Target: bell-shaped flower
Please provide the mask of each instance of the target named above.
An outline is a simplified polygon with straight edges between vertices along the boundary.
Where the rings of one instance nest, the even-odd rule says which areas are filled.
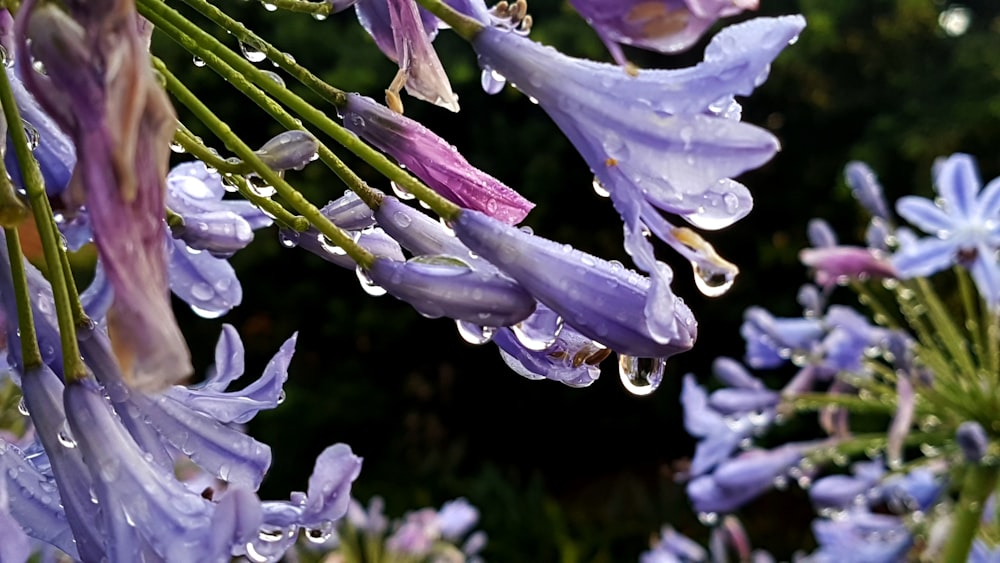
[[[492,340],[500,349],[502,359],[514,372],[529,379],[547,379],[560,382],[571,387],[587,387],[599,378],[601,370],[599,365],[611,352],[608,348],[581,334],[570,326],[563,325],[557,332],[549,331],[540,337],[527,336],[523,328],[505,328],[497,331]],[[535,343],[543,346],[548,343],[543,349],[532,349],[525,345],[527,339],[534,339]],[[535,314],[541,311],[550,315],[556,315],[543,305],[539,304]]]
[[[709,513],[725,513],[732,512],[772,487],[776,483],[786,479],[790,469],[803,459],[804,444],[789,443],[772,450],[753,450],[718,465],[712,473],[699,476],[689,482],[687,486],[687,493],[695,509],[700,512]]]
[[[684,242],[675,237],[675,230],[660,215],[660,210],[675,214],[700,228],[719,229],[745,216],[753,205],[748,189],[728,178],[766,163],[778,150],[778,142],[768,131],[738,121],[739,106],[733,100],[733,95],[747,95],[766,78],[770,63],[799,33],[806,23],[800,16],[761,18],[725,28],[706,49],[704,63],[686,69],[638,71],[633,77],[617,66],[571,58],[514,33],[488,27],[481,30],[472,42],[483,68],[507,79],[540,105],[573,143],[610,197],[626,226],[626,247],[639,268],[655,277],[668,278],[664,265],[657,263],[646,233],[647,229],[684,254]]]
[[[168,290],[167,263],[164,245],[165,185],[170,150],[168,146],[177,122],[169,101],[152,74],[145,38],[140,32],[134,5],[126,0],[117,0],[107,5],[73,4],[69,13],[54,4],[29,1],[21,5],[16,23],[17,55],[21,68],[32,69],[32,57],[44,65],[47,73],[24,72],[21,79],[43,108],[74,141],[78,157],[71,184],[64,197],[72,205],[86,205],[98,252],[115,291],[115,302],[107,318],[117,355],[133,384],[142,389],[161,389],[191,374],[190,355],[173,315]]]
[[[411,0],[363,0],[355,5],[359,20],[385,55],[400,66],[399,77],[403,82],[390,87],[387,93],[391,98],[396,95],[399,86],[405,85],[407,93],[415,97],[455,112],[459,110],[458,101],[442,65],[431,43],[437,31],[438,19]]]
[[[369,98],[354,94],[349,94],[345,105],[338,110],[347,128],[396,160],[443,197],[461,206],[480,211],[510,224],[519,223],[535,205],[493,177],[472,166],[452,145],[419,123],[394,112]]]
[[[628,64],[620,45],[627,45],[664,53],[671,53],[685,50],[690,47],[721,17],[732,16],[748,9],[757,9],[757,0],[594,0],[571,0],[571,4],[591,25],[608,48],[616,62],[622,65]]]
[[[242,301],[242,287],[233,269],[226,260],[230,255],[243,248],[253,240],[253,231],[271,225],[273,220],[248,201],[223,199],[226,192],[221,176],[216,172],[210,171],[200,160],[181,164],[173,168],[167,177],[167,206],[184,221],[171,228],[172,238],[168,237],[167,247],[169,263],[168,276],[170,288],[176,295],[189,304],[196,313],[204,317],[213,318],[223,315]]]
[[[664,358],[691,348],[696,337],[697,325],[689,308],[660,280],[652,281],[624,268],[564,245],[532,235],[478,212],[466,210],[452,224],[455,233],[467,247],[496,266],[523,286],[533,297],[556,313],[581,334],[621,354],[641,358]]]
[[[1000,178],[992,180],[983,189],[974,160],[969,155],[955,154],[940,163],[935,170],[934,187],[939,197],[939,203],[917,196],[906,196],[897,201],[897,212],[901,217],[933,236],[909,242],[902,238],[900,249],[893,258],[893,264],[903,278],[926,276],[954,265],[968,268],[980,293],[991,308],[1000,307],[1000,264],[996,256],[1000,243]]]

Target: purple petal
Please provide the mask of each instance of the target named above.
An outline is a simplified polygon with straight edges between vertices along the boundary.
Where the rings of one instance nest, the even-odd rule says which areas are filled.
[[[892,257],[891,262],[901,278],[907,278],[927,276],[939,271],[950,267],[955,264],[957,251],[954,241],[931,238],[925,238],[906,244],[902,244],[899,251]]]
[[[301,525],[308,527],[319,527],[325,523],[338,520],[345,515],[350,499],[351,484],[360,474],[362,459],[353,454],[350,447],[344,444],[336,444],[325,449],[318,457],[308,483],[307,497],[301,517]]]
[[[975,215],[976,195],[980,189],[981,184],[975,162],[971,156],[959,153],[951,156],[938,167],[935,177],[935,188],[947,205],[949,213],[967,219]]]
[[[913,225],[930,234],[946,233],[954,229],[955,223],[953,218],[943,209],[928,199],[916,196],[904,196],[897,201],[896,207],[897,213]]]
[[[538,300],[562,317],[580,333],[620,353],[636,357],[655,358],[667,357],[690,348],[696,336],[696,323],[688,307],[670,292],[669,287],[662,287],[655,318],[647,315],[647,296],[652,290],[649,280],[598,258],[542,238],[534,236],[473,211],[464,211],[453,224],[457,236],[471,249],[494,264],[516,280]],[[670,328],[672,339],[654,338],[647,325],[654,322]]]
[[[321,209],[321,213],[337,226],[348,231],[358,231],[373,226],[375,222],[372,209],[353,192],[347,191],[342,197],[330,202]]]
[[[400,69],[406,76],[405,85],[406,91],[412,96],[455,112],[459,111],[457,95],[453,92],[446,73],[431,43],[431,38],[422,20],[422,12],[417,3],[411,0],[375,0],[388,2],[390,23],[392,27],[396,58]]]
[[[306,131],[298,130],[292,130],[281,133],[271,139],[255,152],[265,165],[276,171],[282,171],[291,169],[300,170],[311,161],[316,159],[319,145],[315,137]]]
[[[456,204],[483,212],[511,224],[519,223],[534,205],[498,180],[474,167],[449,143],[419,123],[396,113],[368,98],[351,93],[346,105],[339,110],[346,127],[382,151],[391,156],[438,193]]]
[[[423,315],[433,318],[444,316],[473,323],[479,326],[509,326],[524,319],[534,310],[535,301],[521,286],[505,277],[472,269],[469,265],[453,257],[441,256],[421,256],[406,262],[401,262],[380,258],[366,271],[373,281],[396,297],[409,303]]]
[[[216,318],[228,312],[242,301],[242,288],[234,270],[227,260],[213,256],[207,252],[191,253],[185,242],[171,239],[169,243],[169,257],[171,266],[168,271],[170,288],[177,296],[189,304],[196,313],[207,318]]]
[[[869,213],[876,217],[883,219],[889,219],[889,209],[884,197],[883,189],[875,174],[868,165],[862,162],[852,161],[846,165],[844,172],[845,179],[854,196]]]
[[[0,481],[0,561],[12,563],[21,563],[26,562],[31,553],[31,546],[28,536],[17,521],[9,511],[9,503],[5,481]],[[0,442],[0,448],[4,447]]]
[[[375,218],[386,233],[414,255],[451,255],[467,263],[475,269],[487,272],[497,272],[497,268],[487,261],[474,254],[448,229],[438,221],[416,209],[403,203],[396,198],[387,195],[375,213]]]
[[[0,495],[0,561],[7,561],[4,548],[11,541],[12,553],[18,552],[18,534],[27,534],[37,539],[55,546],[75,558],[79,558],[71,530],[57,488],[57,482],[50,476],[44,474],[27,459],[25,453],[15,446],[0,438]],[[11,516],[15,522],[10,521]]]

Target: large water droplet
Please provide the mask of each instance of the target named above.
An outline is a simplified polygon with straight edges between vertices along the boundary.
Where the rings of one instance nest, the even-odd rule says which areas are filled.
[[[563,318],[549,309],[537,309],[534,313],[523,321],[512,326],[511,329],[519,343],[527,349],[534,351],[544,351],[554,344],[564,325]]]
[[[324,522],[317,528],[313,528],[305,530],[305,536],[309,542],[317,544],[322,544],[328,541],[331,537],[333,533],[333,522]]]
[[[197,315],[202,318],[209,319],[213,319],[218,318],[224,315],[227,311],[227,309],[206,309],[191,305],[190,307],[191,311]]]
[[[206,62],[201,58],[197,56],[195,56],[191,59],[195,67],[201,68],[206,66]]]
[[[722,266],[716,267],[692,262],[695,285],[703,295],[710,297],[717,297],[723,295],[733,286],[737,272],[736,270]]]
[[[29,122],[23,119],[22,118],[22,123],[25,134],[27,138],[26,142],[29,150],[34,151],[38,146],[40,142],[40,135],[36,128]]]
[[[395,182],[391,180],[390,185],[394,193],[398,199],[403,200],[411,200],[415,198],[413,194],[407,191]]]
[[[666,358],[639,358],[619,353],[619,369],[621,381],[626,390],[636,395],[647,395],[655,391],[661,382],[666,364]]]
[[[481,76],[481,86],[485,92],[492,95],[500,92],[506,83],[506,78],[502,75],[494,70],[490,69],[483,69]]]
[[[299,242],[300,234],[299,232],[289,229],[281,229],[278,234],[279,242],[284,248],[293,248],[297,246]]]
[[[456,320],[456,325],[460,336],[467,342],[474,345],[481,345],[491,341],[495,333],[495,327],[480,326],[466,321]]]
[[[376,297],[385,295],[388,292],[383,288],[375,283],[364,269],[360,265],[356,269],[357,276],[363,290],[368,294]]]
[[[260,46],[256,45],[251,42],[240,41],[240,49],[246,59],[251,62],[256,63],[264,61],[267,57]]]
[[[30,416],[30,414],[23,395],[19,401],[17,406],[18,412],[24,416]]]
[[[606,198],[610,196],[610,193],[595,175],[592,185],[594,191],[598,196]]]
[[[250,174],[246,176],[249,189],[256,195],[263,198],[270,198],[276,193],[276,189],[259,176],[255,174]]]

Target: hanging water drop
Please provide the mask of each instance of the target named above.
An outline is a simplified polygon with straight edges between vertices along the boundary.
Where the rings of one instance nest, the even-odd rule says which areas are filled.
[[[263,61],[268,57],[261,48],[251,42],[240,41],[239,43],[241,52],[247,60],[254,63],[258,63]]]
[[[277,10],[277,6],[273,4],[266,2],[262,2],[262,4],[264,8],[267,12],[274,12]]]
[[[281,229],[278,234],[279,242],[284,248],[293,248],[297,246],[299,242],[300,234],[299,232],[289,229]]]
[[[662,380],[666,362],[666,358],[639,358],[619,353],[619,369],[621,381],[626,390],[636,395],[647,395],[656,390]]]
[[[27,138],[26,140],[29,151],[34,151],[38,146],[40,142],[40,136],[36,128],[29,122],[22,118],[22,123],[25,134]]]
[[[246,177],[249,189],[252,192],[259,197],[265,198],[269,198],[276,194],[277,190],[258,175],[254,174],[248,174]]]
[[[182,154],[186,152],[186,151],[182,144],[175,140],[171,140],[169,146],[171,151],[178,154]]]
[[[346,255],[346,251],[341,247],[335,244],[323,234],[318,234],[317,239],[320,246],[325,252],[335,256],[342,256]],[[355,233],[356,238],[360,233]]]
[[[322,523],[319,527],[315,528],[306,529],[305,532],[306,539],[311,543],[320,544],[326,543],[331,537],[333,533],[333,523],[329,521]]]
[[[476,345],[480,345],[485,344],[493,338],[495,331],[495,327],[480,326],[466,321],[456,320],[457,329],[462,339],[471,344]]]
[[[693,261],[692,263],[695,285],[702,294],[708,297],[717,297],[726,293],[734,285],[735,277],[738,272],[734,267],[726,267],[711,265],[706,266]]]
[[[77,447],[77,443],[65,422],[57,434],[57,439],[60,445],[68,449],[72,449]]]
[[[24,416],[30,416],[30,414],[23,395],[19,401],[17,407],[18,412]]]
[[[363,290],[368,294],[376,297],[385,295],[388,292],[383,288],[375,283],[361,266],[356,267],[356,273]]]
[[[215,319],[220,317],[225,314],[228,310],[228,308],[223,309],[219,310],[211,309],[207,309],[201,308],[190,304],[190,310],[197,315],[202,318],[209,319]]]
[[[494,70],[490,69],[483,69],[481,76],[481,86],[486,93],[491,95],[499,93],[503,88],[506,83],[506,78],[502,75]]]
[[[394,193],[398,199],[403,200],[411,200],[415,198],[413,194],[407,191],[400,186],[394,181],[390,181],[390,185]]]
[[[202,68],[206,66],[206,62],[201,58],[197,56],[192,57],[192,61],[195,67]]]
[[[562,317],[550,310],[543,308],[539,308],[528,318],[512,326],[511,329],[519,343],[527,349],[533,351],[542,351],[547,349],[555,343],[564,325]]]
[[[599,179],[595,176],[593,180],[592,186],[595,193],[600,197],[606,198],[610,196],[610,192],[606,189]]]

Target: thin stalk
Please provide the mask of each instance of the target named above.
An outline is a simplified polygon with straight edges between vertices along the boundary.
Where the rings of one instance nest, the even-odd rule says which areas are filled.
[[[26,371],[42,365],[43,361],[38,344],[33,318],[30,296],[18,232],[16,228],[4,228],[7,249],[10,263],[20,336],[22,361],[23,367]]]
[[[993,491],[997,483],[999,467],[980,464],[970,464],[963,479],[961,491],[955,509],[948,541],[944,548],[942,561],[959,562],[967,560],[975,537],[980,527],[980,523],[985,504],[988,497]]]
[[[352,238],[326,218],[319,210],[275,172],[266,166],[248,145],[235,135],[229,126],[215,115],[169,71],[161,60],[153,58],[153,64],[155,69],[163,75],[168,91],[184,105],[203,123],[237,156],[254,167],[258,174],[314,226],[334,244],[340,247],[358,264],[364,268],[370,268],[376,260],[374,256],[356,243]]]
[[[922,297],[921,301],[927,305],[928,315],[936,329],[940,334],[940,340],[960,368],[966,375],[974,377],[976,372],[972,358],[965,344],[966,340],[954,323],[941,300],[926,278],[917,278],[916,283]]]
[[[22,123],[9,80],[6,72],[0,72],[0,103],[8,123],[15,124],[8,132],[11,138],[22,174],[24,185],[40,238],[52,288],[63,354],[64,376],[67,382],[77,381],[86,377],[88,372],[81,358],[76,337],[72,302],[66,275],[63,270],[63,261],[60,255],[64,249],[51,212],[40,169],[29,148],[26,133],[20,125]]]
[[[331,138],[369,164],[384,176],[429,206],[433,211],[446,220],[455,220],[462,209],[441,196],[364,142],[354,134],[297,95],[275,82],[260,70],[159,0],[138,0],[139,12],[151,20],[156,18],[173,31],[172,37],[189,52],[209,53],[209,57],[201,56],[203,60],[227,80],[235,85],[246,84],[248,78],[276,100],[255,94],[251,95],[257,89],[240,89],[268,112],[277,111],[288,115],[275,101],[279,101],[300,117],[318,128]],[[319,157],[339,175],[338,170],[331,165],[330,157],[336,159],[332,152],[326,151],[321,147]],[[359,197],[366,198],[372,195],[358,192]]]
[[[302,0],[268,0],[263,4],[268,11],[273,11],[278,9],[295,12],[311,14],[318,19],[324,19],[332,13],[332,3],[320,1],[319,2]]]
[[[184,150],[207,165],[223,172],[224,177],[223,181],[232,180],[233,184],[242,196],[271,216],[281,225],[299,232],[309,229],[309,221],[300,215],[294,215],[277,202],[269,198],[258,195],[247,185],[246,181],[237,181],[230,175],[243,173],[230,171],[236,169],[245,172],[244,166],[231,163],[210,151],[208,147],[199,139],[186,131],[179,129],[174,141],[182,146]]]

